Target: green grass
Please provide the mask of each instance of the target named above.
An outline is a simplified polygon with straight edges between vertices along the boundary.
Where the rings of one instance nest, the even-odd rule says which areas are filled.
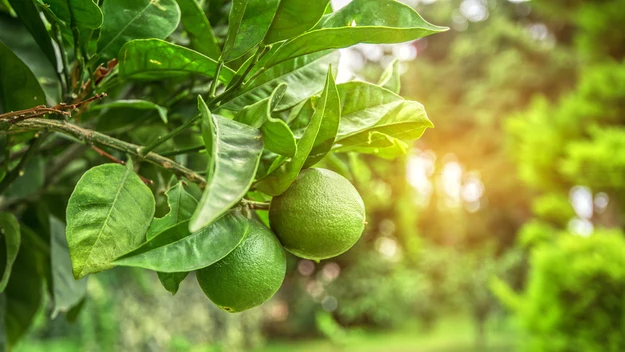
[[[390,352],[466,352],[511,352],[517,350],[517,337],[512,327],[491,323],[488,329],[486,338],[487,342],[485,347],[477,347],[475,343],[474,327],[469,319],[462,317],[442,320],[432,331],[424,331],[415,324],[410,324],[401,329],[384,332],[348,331],[344,338],[334,343],[326,339],[322,339],[298,341],[270,341],[267,345],[255,352],[288,352],[292,351],[305,352],[321,351],[371,352],[379,351]]]
[[[253,352],[315,352],[319,351],[330,352],[440,352],[515,352],[519,343],[519,338],[513,327],[500,321],[491,321],[487,328],[486,347],[475,347],[475,329],[470,319],[464,316],[442,319],[431,331],[425,331],[415,322],[410,322],[403,327],[388,331],[369,331],[358,329],[339,331],[333,341],[326,338],[321,338],[305,340],[269,340],[267,344]],[[78,341],[59,339],[33,341],[23,340],[14,351],[18,352],[77,352],[81,350]],[[177,347],[171,346],[165,351],[191,351],[195,352],[224,351],[217,346],[191,346],[186,343],[181,343]]]

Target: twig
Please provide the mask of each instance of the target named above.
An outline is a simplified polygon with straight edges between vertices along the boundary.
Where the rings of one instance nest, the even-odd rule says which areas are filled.
[[[51,130],[75,137],[83,143],[91,145],[97,144],[121,151],[139,158],[159,166],[172,172],[176,175],[186,177],[189,181],[197,184],[203,189],[206,185],[206,180],[197,173],[174,161],[161,155],[151,152],[144,155],[140,153],[141,146],[120,140],[95,131],[83,128],[65,121],[52,120],[36,118],[32,118],[14,124],[9,131],[16,130]]]
[[[58,114],[66,116],[71,116],[71,111],[75,110],[81,106],[97,100],[102,99],[107,96],[106,93],[96,93],[94,96],[79,102],[72,104],[61,103],[52,107],[48,107],[44,105],[37,106],[27,109],[9,112],[0,114],[0,119],[7,120],[12,124],[28,119],[45,115],[49,113]]]
[[[91,146],[94,151],[95,151],[99,154],[114,162],[122,165],[126,165],[126,162],[117,158],[101,149],[94,145]],[[151,180],[146,178],[138,174],[137,174],[142,181],[147,185],[150,185],[155,183]]]

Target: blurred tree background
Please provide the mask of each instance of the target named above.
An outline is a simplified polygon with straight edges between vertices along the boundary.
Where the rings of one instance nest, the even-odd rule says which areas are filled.
[[[334,260],[317,263],[289,256],[289,273],[281,290],[271,302],[249,312],[229,316],[212,306],[195,286],[183,283],[176,297],[162,290],[155,275],[123,268],[89,279],[87,299],[75,322],[44,318],[50,312],[40,312],[39,322],[18,351],[110,351],[303,350],[496,351],[625,351],[625,209],[625,30],[625,0],[540,0],[405,0],[431,22],[451,27],[451,31],[411,43],[389,46],[363,45],[343,50],[339,79],[353,75],[375,83],[388,65],[401,72],[401,94],[424,104],[436,128],[427,132],[418,144],[406,147],[406,155],[392,160],[364,156],[328,157],[321,166],[331,168],[351,179],[363,195],[368,213],[368,226],[363,238],[352,250]],[[40,58],[28,50],[36,46],[17,22],[14,28],[0,28],[0,38],[33,63]],[[211,24],[224,23],[224,11],[210,11]],[[206,8],[221,8],[225,1],[204,1]],[[1,16],[9,16],[0,0]],[[35,72],[43,79],[51,73]]]

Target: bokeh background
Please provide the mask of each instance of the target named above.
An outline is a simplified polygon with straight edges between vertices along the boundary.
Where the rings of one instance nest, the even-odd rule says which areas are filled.
[[[174,297],[161,287],[155,274],[140,270],[118,269],[89,277],[87,300],[76,322],[59,317],[50,321],[47,310],[41,311],[35,327],[18,347],[17,351],[550,351],[625,351],[625,102],[625,0],[405,0],[431,22],[451,27],[450,31],[409,43],[394,45],[362,45],[343,50],[338,81],[354,78],[376,82],[385,67],[395,60],[401,62],[403,96],[422,102],[436,127],[408,149],[405,157],[392,160],[354,155],[326,160],[324,166],[341,172],[358,187],[367,205],[368,225],[361,241],[349,252],[337,258],[315,263],[290,256],[287,278],[279,293],[266,305],[240,314],[222,313],[206,299],[190,275]],[[349,1],[333,1],[337,8]],[[19,42],[18,30],[12,38]]]

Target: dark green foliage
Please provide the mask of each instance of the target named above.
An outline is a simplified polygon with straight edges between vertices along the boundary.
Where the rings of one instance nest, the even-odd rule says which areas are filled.
[[[85,275],[123,265],[156,271],[164,287],[174,295],[189,272],[212,266],[237,250],[254,227],[272,233],[251,217],[263,216],[271,197],[286,190],[302,170],[343,152],[375,153],[372,148],[402,145],[418,138],[431,125],[420,103],[407,101],[386,89],[399,90],[396,67],[372,90],[389,98],[376,109],[360,99],[342,116],[341,101],[358,92],[337,88],[335,81],[339,49],[365,42],[392,43],[408,41],[446,30],[426,22],[415,10],[394,0],[375,1],[359,0],[335,14],[327,1],[247,0],[198,2],[194,0],[14,0],[0,2],[0,121],[3,152],[0,180],[3,237],[2,270],[0,317],[7,333],[0,335],[0,343],[12,345],[28,328],[41,303],[44,282],[50,297],[52,316],[72,320],[87,303]],[[367,119],[360,125],[353,111],[368,107]],[[269,299],[282,281],[283,266],[275,286],[262,300]],[[400,153],[378,153],[382,156],[395,156],[406,152],[400,147]],[[16,303],[19,291],[29,292]]]

